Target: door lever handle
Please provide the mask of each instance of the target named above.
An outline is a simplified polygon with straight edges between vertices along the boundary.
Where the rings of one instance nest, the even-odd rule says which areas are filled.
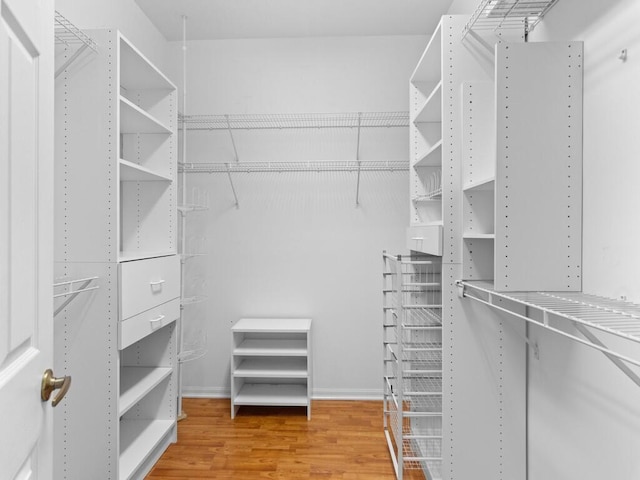
[[[51,395],[54,390],[61,390],[54,398],[51,406],[56,407],[64,397],[70,388],[71,381],[71,377],[67,376],[55,378],[52,369],[47,369],[44,373],[41,386],[41,399],[44,401],[48,401]]]

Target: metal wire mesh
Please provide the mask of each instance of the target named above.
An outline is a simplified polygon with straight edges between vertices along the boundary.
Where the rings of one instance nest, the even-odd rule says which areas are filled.
[[[559,0],[482,0],[474,13],[465,27],[463,34],[464,37],[469,31],[474,30],[488,29],[497,30],[505,28],[522,28],[529,32],[536,26],[548,11]]]
[[[324,161],[292,162],[245,162],[232,164],[226,163],[185,163],[179,165],[179,172],[184,173],[249,173],[272,172],[345,172],[370,171],[381,171],[396,172],[409,170],[409,160],[399,160],[397,161]]]
[[[401,127],[409,127],[409,112],[401,111],[394,112],[328,113],[265,114],[211,115],[194,115],[180,116],[179,121],[189,130],[266,129],[293,129],[314,128]]]
[[[54,29],[55,43],[65,45],[85,45],[95,52],[97,51],[97,47],[94,41],[62,15],[56,10],[54,20]]]

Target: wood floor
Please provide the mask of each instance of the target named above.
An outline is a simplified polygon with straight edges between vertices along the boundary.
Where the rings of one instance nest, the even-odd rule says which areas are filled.
[[[307,421],[305,409],[272,407],[242,407],[235,420],[231,420],[229,399],[184,399],[183,407],[189,418],[178,423],[178,442],[168,449],[149,475],[147,480],[222,479],[246,480],[261,479],[279,479],[294,480],[317,479],[366,480],[393,480],[395,476],[382,425],[382,401],[313,401],[311,420]],[[423,480],[424,476],[419,472],[405,473],[405,480]]]

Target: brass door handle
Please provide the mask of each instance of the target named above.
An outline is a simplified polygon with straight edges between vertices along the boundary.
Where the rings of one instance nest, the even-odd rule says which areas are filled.
[[[57,406],[69,390],[71,382],[71,377],[67,376],[55,378],[52,369],[47,369],[44,373],[41,386],[41,399],[44,401],[48,401],[51,395],[54,390],[61,390],[54,398],[52,402],[53,407]]]

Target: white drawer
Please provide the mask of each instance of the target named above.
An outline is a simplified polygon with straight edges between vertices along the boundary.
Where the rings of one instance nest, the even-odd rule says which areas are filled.
[[[170,256],[120,263],[120,282],[121,290],[120,294],[121,304],[120,319],[124,320],[180,296],[180,265],[179,256]]]
[[[163,327],[177,320],[180,315],[180,299],[177,298],[168,302],[153,308],[119,323],[119,335],[118,348],[122,350],[141,339]]]
[[[423,226],[412,226],[407,229],[407,249],[415,251],[433,255],[442,256],[443,227],[440,225],[427,225]]]

